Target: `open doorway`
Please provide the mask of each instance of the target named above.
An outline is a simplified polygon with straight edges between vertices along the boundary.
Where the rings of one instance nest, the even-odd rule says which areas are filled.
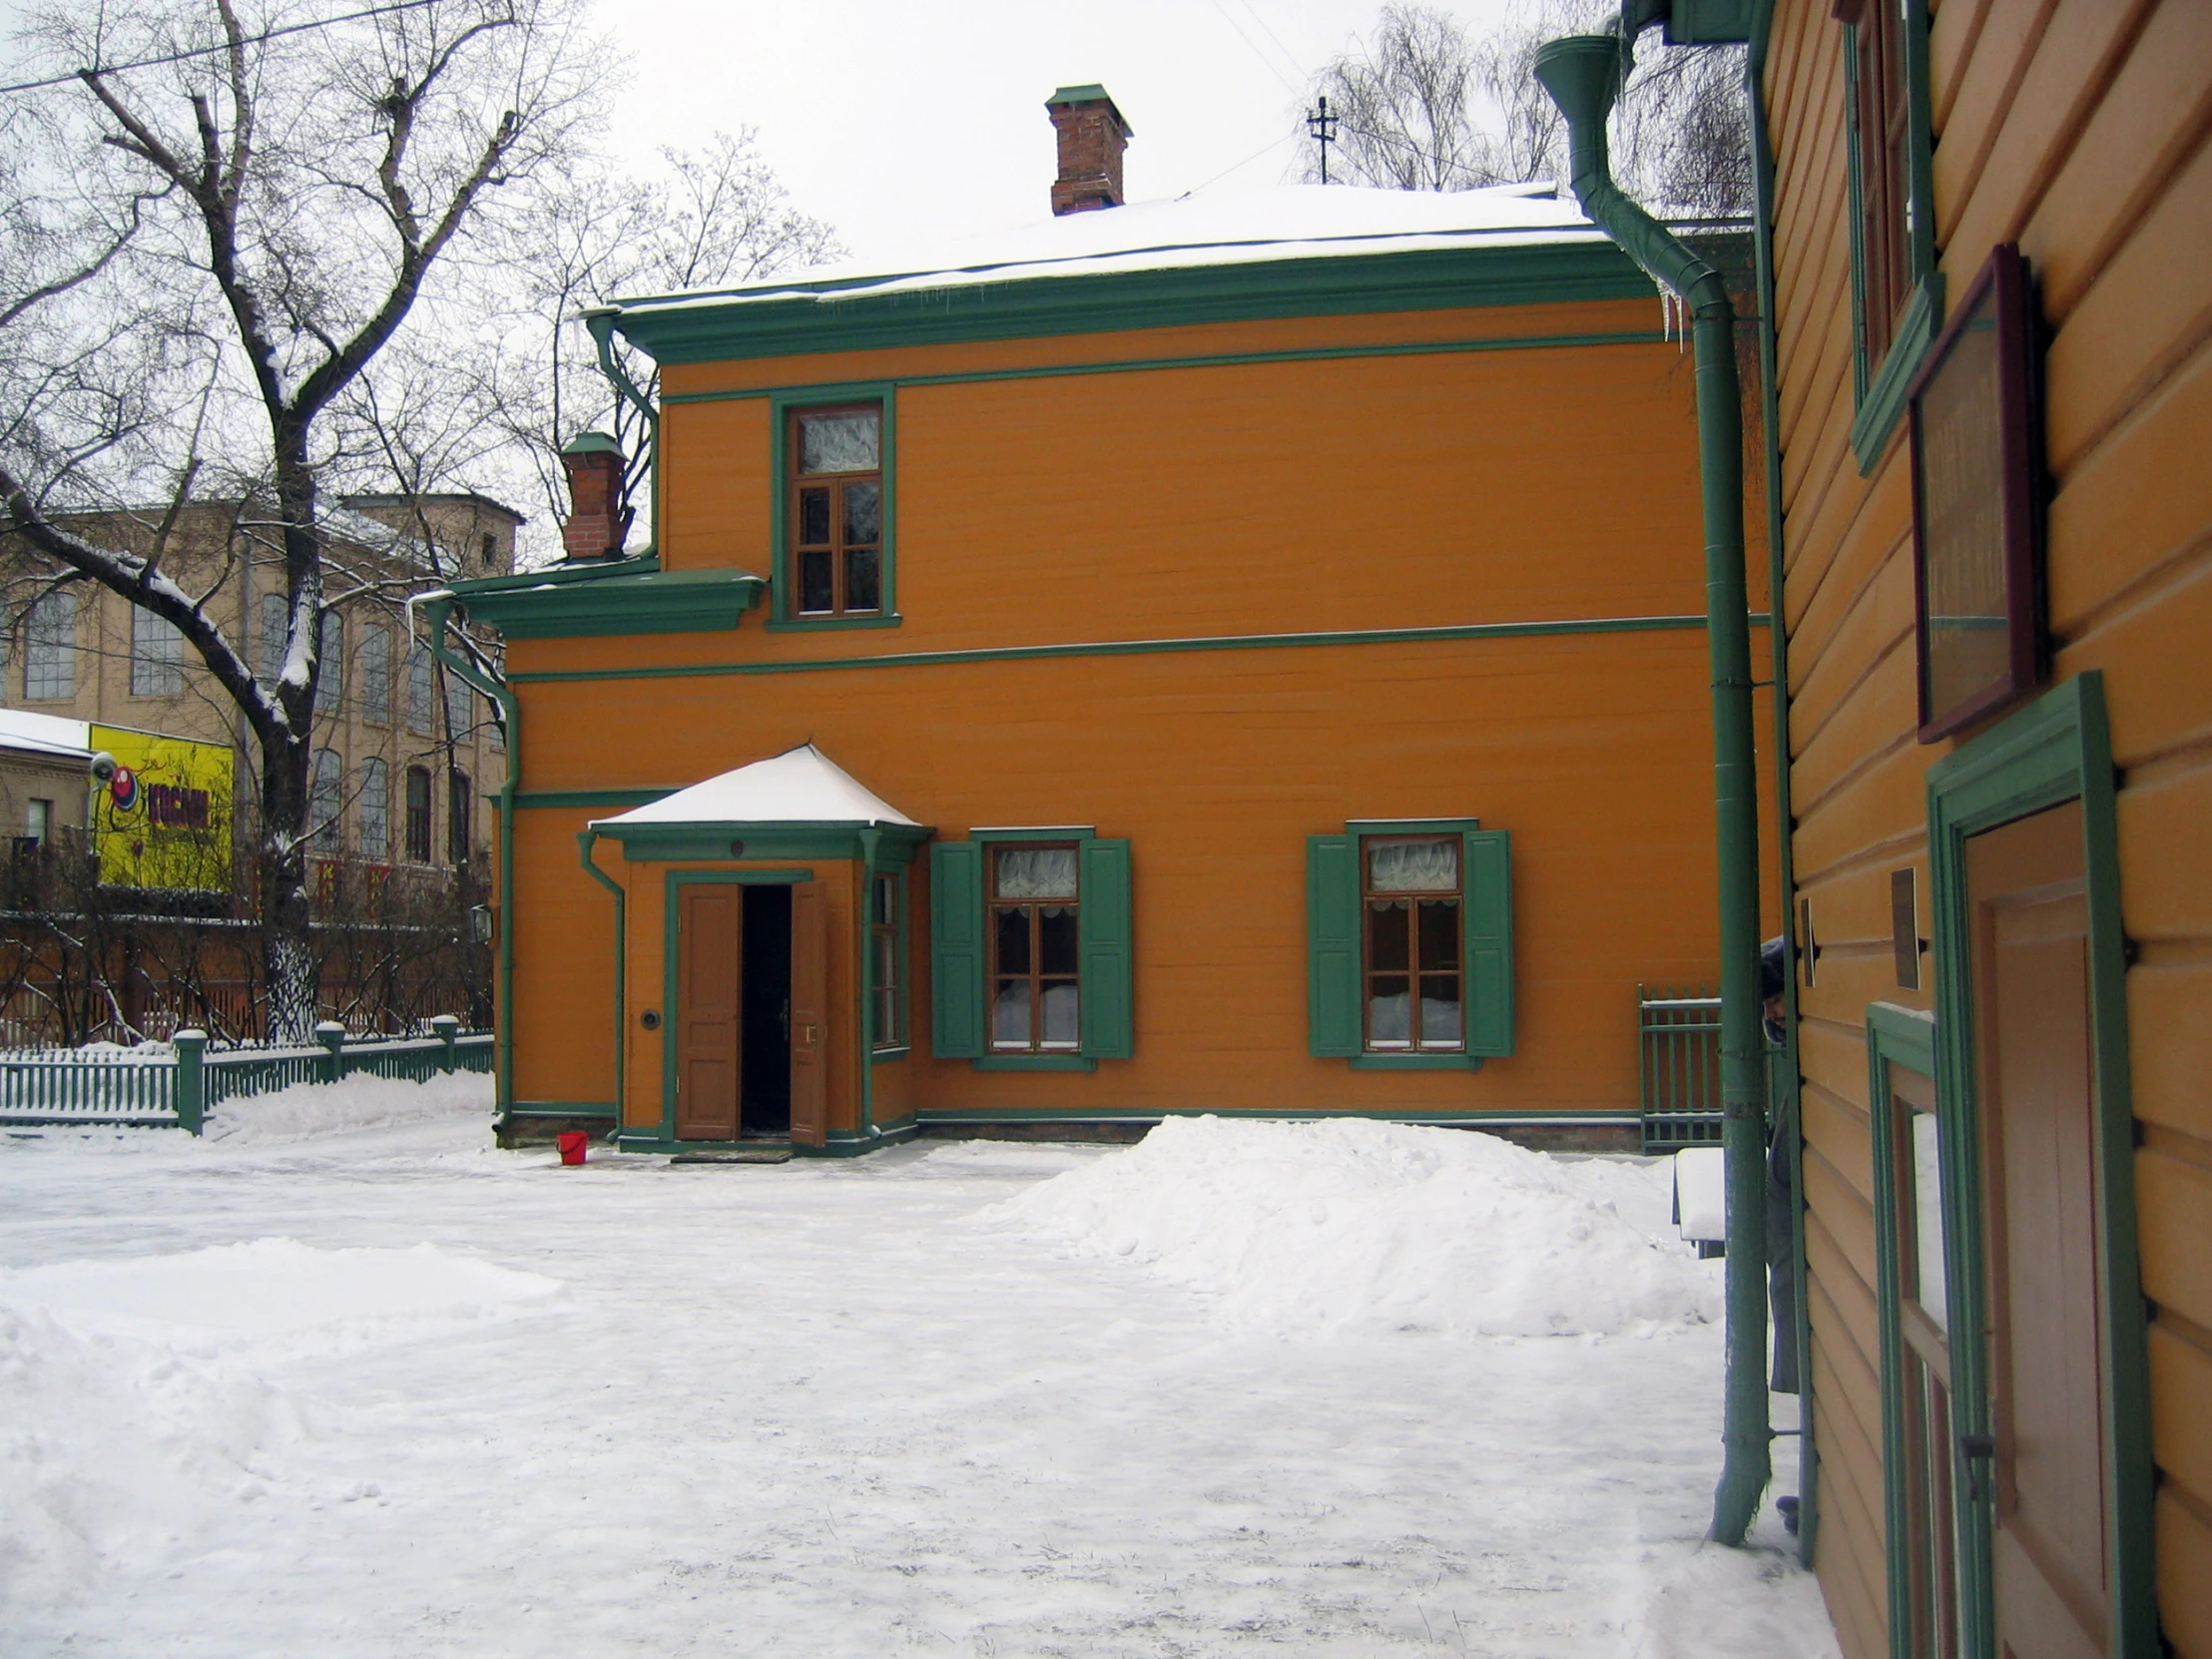
[[[792,888],[784,885],[750,885],[745,888],[743,931],[741,1113],[742,1137],[784,1139],[791,1129]]]

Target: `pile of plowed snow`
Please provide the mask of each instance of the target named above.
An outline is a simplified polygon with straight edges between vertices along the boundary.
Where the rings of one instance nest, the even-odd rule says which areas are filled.
[[[209,1139],[244,1144],[279,1142],[479,1114],[488,1120],[494,1108],[494,1080],[485,1074],[436,1074],[422,1083],[357,1075],[334,1084],[298,1084],[268,1094],[224,1101],[209,1114],[205,1133]]]
[[[1131,1150],[1058,1176],[986,1212],[992,1222],[1093,1257],[1130,1259],[1215,1301],[1223,1319],[1235,1326],[1292,1335],[1374,1325],[1493,1337],[1639,1333],[1718,1319],[1721,1301],[1717,1264],[1704,1264],[1666,1226],[1668,1168],[1619,1159],[1558,1159],[1479,1133],[1360,1121],[1289,1123],[1231,1121],[1210,1117],[1166,1120]]]

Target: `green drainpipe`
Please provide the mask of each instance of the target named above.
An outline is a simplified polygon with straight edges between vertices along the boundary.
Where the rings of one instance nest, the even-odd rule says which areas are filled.
[[[497,1105],[503,1120],[513,1104],[512,1049],[514,800],[522,767],[518,704],[503,679],[483,675],[452,652],[447,641],[447,622],[456,599],[450,593],[424,601],[432,653],[453,676],[500,704],[508,737],[503,783],[495,798],[498,821],[498,906],[495,931],[495,1084]]]
[[[662,491],[660,459],[660,420],[658,408],[625,371],[613,351],[612,333],[620,308],[608,306],[588,309],[581,314],[595,345],[600,369],[618,396],[630,402],[645,418],[652,461],[652,487],[653,533],[646,550],[656,550],[662,521],[661,512]]]
[[[1722,1006],[1721,1067],[1727,1207],[1724,1462],[1708,1537],[1731,1546],[1743,1542],[1771,1475],[1768,1404],[1765,1219],[1765,1048],[1758,988],[1759,923],[1758,811],[1742,492],[1742,414],[1734,343],[1735,309],[1722,276],[1617,189],[1610,176],[1605,121],[1619,92],[1628,48],[1617,35],[1554,39],[1538,52],[1533,71],[1569,125],[1572,186],[1584,212],[1661,286],[1686,298],[1693,316],[1714,732]]]
[[[600,833],[588,829],[577,833],[583,869],[613,895],[615,924],[614,1027],[614,1102],[615,1124],[609,1138],[617,1139],[623,1130],[626,1083],[625,1056],[627,953],[626,940],[626,892],[622,885],[611,878],[595,863],[594,849]]]

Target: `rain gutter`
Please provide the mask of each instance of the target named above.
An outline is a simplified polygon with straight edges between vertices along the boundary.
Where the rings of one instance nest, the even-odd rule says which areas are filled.
[[[616,305],[586,309],[581,316],[596,346],[599,367],[619,397],[631,403],[646,420],[652,467],[653,534],[644,552],[656,553],[661,522],[660,412],[649,396],[630,378],[613,352],[612,335],[621,310]]]
[[[615,968],[613,990],[614,1025],[615,1123],[608,1140],[618,1140],[625,1122],[626,1090],[625,1048],[627,957],[626,913],[626,889],[597,866],[594,850],[601,833],[593,828],[576,833],[583,869],[614,896]]]
[[[1533,71],[1569,125],[1571,184],[1584,213],[1663,288],[1685,299],[1693,319],[1713,716],[1722,1008],[1720,1042],[1727,1213],[1724,1458],[1708,1538],[1731,1546],[1743,1543],[1771,1475],[1768,1383],[1765,1219],[1765,1048],[1759,994],[1758,805],[1742,496],[1742,407],[1736,360],[1734,304],[1720,274],[1623,194],[1611,179],[1605,123],[1621,87],[1630,44],[1619,34],[1554,39],[1538,51]]]

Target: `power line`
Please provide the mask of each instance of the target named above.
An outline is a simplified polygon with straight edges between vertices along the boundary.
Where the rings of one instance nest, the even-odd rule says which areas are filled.
[[[1251,0],[1237,0],[1245,11],[1252,16],[1280,52],[1283,59],[1303,80],[1307,77],[1297,57],[1284,43]]]
[[[1212,0],[1215,9],[1270,72],[1291,92],[1298,93],[1301,89],[1284,76],[1281,70],[1237,21],[1221,0]]]
[[[1277,138],[1251,155],[1177,197],[1177,201],[1185,200],[1256,161],[1282,145],[1295,139],[1296,135],[1287,134]]]
[[[229,41],[218,45],[177,52],[121,64],[98,66],[38,80],[0,86],[0,94],[11,94],[77,83],[87,73],[103,75],[170,64],[231,51],[233,47]],[[281,37],[390,14],[405,12],[438,4],[442,0],[395,0],[391,2],[331,18],[279,26],[243,38],[238,45],[258,45]]]

